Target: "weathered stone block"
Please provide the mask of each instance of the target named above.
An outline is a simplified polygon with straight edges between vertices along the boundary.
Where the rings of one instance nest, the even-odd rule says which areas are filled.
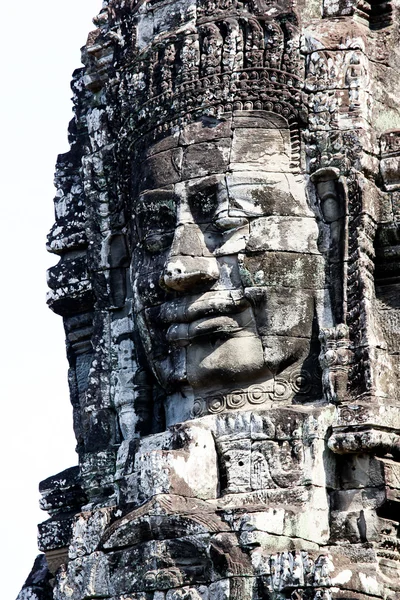
[[[209,536],[184,537],[176,540],[152,541],[129,549],[107,553],[110,588],[114,594],[119,594],[145,590],[166,590],[187,585],[200,585],[209,581],[212,565],[207,552]]]
[[[295,337],[310,338],[312,329],[312,321],[315,309],[315,295],[314,291],[291,287],[269,286],[264,277],[265,287],[257,286],[246,289],[246,293],[250,298],[252,302],[259,333],[263,336],[274,336],[274,335]],[[292,299],[294,306],[289,304],[289,299]]]
[[[16,600],[52,600],[53,596],[52,591],[51,580],[52,576],[50,572],[44,555],[38,555],[35,561],[32,570],[24,584],[24,585]]]
[[[57,549],[63,548],[67,548],[72,538],[72,530],[74,518],[74,515],[63,515],[63,518],[52,518],[38,525],[38,544],[39,548],[42,552],[46,552]]]
[[[251,457],[251,444],[250,440],[234,440],[227,442],[222,442],[217,446],[220,454],[221,482],[222,493],[236,493],[249,491],[251,488],[251,469],[250,465]]]
[[[220,174],[201,177],[197,177],[194,179],[175,184],[175,194],[180,200],[178,207],[177,224],[185,223],[210,224],[217,219],[220,213],[228,213],[229,205],[225,176]]]
[[[60,600],[66,595],[72,600],[89,600],[89,598],[100,598],[109,597],[112,593],[110,586],[108,561],[105,555],[100,552],[96,552],[90,555],[78,558],[69,562],[67,566],[62,567],[57,574],[57,583],[55,597],[56,600]]]
[[[182,432],[177,431],[174,436],[175,444],[171,444],[171,432],[166,435],[160,434],[143,440],[139,445],[135,459],[135,468],[133,477],[130,484],[136,492],[136,502],[143,502],[158,494],[174,494],[204,499],[217,497],[218,482],[216,450],[211,433],[202,427],[191,426],[182,430]],[[200,481],[197,476],[198,468],[205,474]],[[179,449],[172,449],[176,443]]]
[[[162,139],[152,145],[148,148],[146,148],[146,157],[149,157],[171,149],[172,148],[176,148],[179,144],[179,130],[177,129],[172,135],[165,139]]]
[[[270,130],[275,129],[288,130],[288,121],[283,116],[273,112],[261,110],[241,110],[233,112],[233,128],[236,129],[240,128],[253,129],[253,128]],[[284,135],[286,135],[286,131]]]
[[[64,512],[79,511],[81,506],[86,502],[86,496],[82,487],[82,483],[80,475],[79,467],[72,467],[60,473],[46,479],[39,484],[39,490],[42,496],[40,503],[41,508],[53,515]]]
[[[92,554],[98,550],[99,544],[104,532],[109,525],[112,517],[116,510],[115,508],[112,509],[102,509],[91,512],[85,512],[75,517],[73,525],[72,538],[69,548],[69,559],[74,560],[83,556]]]
[[[400,157],[396,156],[397,157],[390,157],[380,160],[380,169],[384,182],[386,191],[392,191],[400,189]]]

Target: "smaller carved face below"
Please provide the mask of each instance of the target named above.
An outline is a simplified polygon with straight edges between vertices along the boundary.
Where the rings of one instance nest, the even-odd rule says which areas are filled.
[[[314,215],[307,204],[304,182],[290,171],[291,152],[290,133],[286,120],[276,114],[259,112],[249,114],[239,113],[220,121],[194,123],[148,149],[147,157],[134,172],[135,220],[138,243],[133,254],[131,271],[134,287],[137,321],[148,359],[161,384],[170,392],[191,388],[197,396],[207,397],[215,392],[233,392],[238,384],[242,387],[262,383],[269,398],[294,396],[294,388],[285,389],[290,376],[310,392],[317,351],[310,350],[315,320],[324,303],[325,272],[324,260],[317,248],[318,229]],[[284,394],[279,394],[279,376],[283,373]]]

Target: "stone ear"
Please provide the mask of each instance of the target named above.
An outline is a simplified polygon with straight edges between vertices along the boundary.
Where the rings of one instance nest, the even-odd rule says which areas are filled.
[[[322,168],[318,170],[311,175],[311,180],[315,185],[320,202],[321,211],[325,222],[330,224],[344,216],[345,212],[343,193],[343,187],[339,181],[340,174],[339,170],[335,168],[330,167],[328,168]]]
[[[339,168],[327,167],[315,171],[311,176],[311,180],[314,184],[316,189],[323,221],[329,226],[329,248],[326,255],[329,272],[329,281],[331,301],[335,319],[337,323],[345,322],[346,316],[346,295],[347,277],[346,264],[348,220],[347,215],[347,194],[343,180],[340,176]]]
[[[129,266],[129,255],[126,237],[124,234],[116,234],[111,237],[109,245],[110,282],[110,286],[111,300],[113,305],[119,307],[123,306],[126,298],[126,291],[127,269]]]

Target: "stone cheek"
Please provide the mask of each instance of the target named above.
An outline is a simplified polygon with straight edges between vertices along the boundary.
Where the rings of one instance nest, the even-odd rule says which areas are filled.
[[[318,235],[318,228],[314,219],[310,218],[309,219],[296,217],[262,217],[252,222],[250,230],[250,235],[246,249],[250,252],[278,250],[284,251],[288,249],[303,253],[319,254],[316,242]]]
[[[323,289],[325,285],[325,281],[324,264],[320,257],[308,256],[301,253],[291,252],[272,252],[264,255],[244,256],[243,259],[242,267],[249,275],[251,283],[256,284],[261,281],[266,285],[273,287],[298,288],[303,290],[312,289]]]

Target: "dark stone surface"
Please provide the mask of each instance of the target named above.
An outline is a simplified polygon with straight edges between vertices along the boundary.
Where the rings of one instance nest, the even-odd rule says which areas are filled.
[[[53,600],[53,589],[51,584],[52,576],[48,569],[46,559],[44,554],[38,555],[34,563],[32,570],[23,586],[21,591],[16,600]]]

